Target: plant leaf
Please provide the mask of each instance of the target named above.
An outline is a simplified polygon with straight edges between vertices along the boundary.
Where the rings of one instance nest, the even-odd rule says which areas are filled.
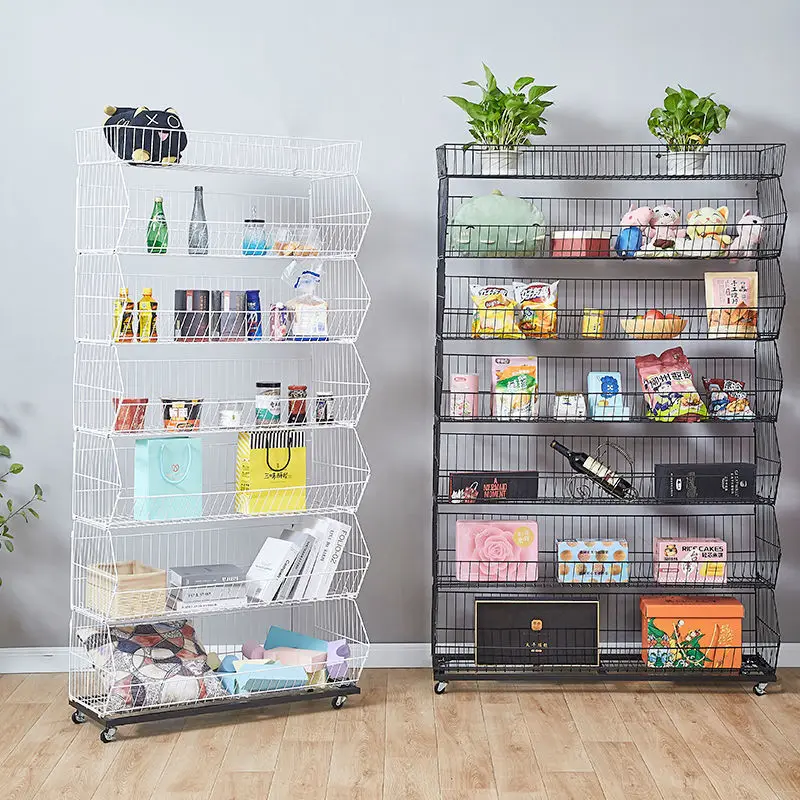
[[[40,518],[38,512],[36,512],[34,508],[33,509],[32,507],[28,509],[28,511],[34,518],[38,519]]]
[[[9,539],[4,539],[3,542],[7,551],[10,553],[14,551],[14,546],[13,542],[8,540]]]
[[[487,83],[487,91],[491,92],[497,89],[497,84],[496,79],[494,75],[488,66],[484,62],[483,67]]]
[[[463,82],[463,85],[475,87],[482,88],[480,84],[476,81],[472,80],[471,80]]]
[[[515,92],[519,92],[527,86],[535,82],[535,78],[531,77],[524,76],[517,79],[513,85],[513,89]]]
[[[10,499],[8,499],[6,504],[8,509],[9,513],[13,513],[13,501]]]
[[[36,498],[41,500],[43,496],[43,492],[41,488],[38,484],[34,484],[34,493],[36,497]]]
[[[9,468],[9,472],[13,474],[18,474],[22,472],[24,468],[22,464],[18,463],[12,463]]]
[[[3,456],[9,458],[11,457],[11,453],[9,448],[5,445],[0,445],[0,456]]]

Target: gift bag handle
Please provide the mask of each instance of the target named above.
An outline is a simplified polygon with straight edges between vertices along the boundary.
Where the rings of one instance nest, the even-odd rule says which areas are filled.
[[[282,472],[288,468],[292,459],[292,446],[287,441],[287,447],[286,447],[288,455],[285,465],[283,467],[277,468],[273,467],[270,462],[270,452],[274,449],[283,449],[281,448],[266,447],[266,455],[265,459],[266,465],[271,472]]]
[[[164,461],[163,456],[166,449],[166,444],[162,443],[159,456],[159,467],[161,476],[165,481],[174,485],[179,485],[186,480],[190,473],[193,459],[193,449],[188,440],[184,442],[188,453],[187,465],[185,470],[183,476],[177,479],[173,479],[172,476],[166,474],[164,467]]]

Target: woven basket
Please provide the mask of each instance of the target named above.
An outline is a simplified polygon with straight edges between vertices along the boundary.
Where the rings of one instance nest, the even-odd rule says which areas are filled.
[[[86,590],[86,603],[89,608],[113,619],[144,617],[156,615],[165,611],[166,603],[166,570],[150,567],[137,561],[127,561],[114,564],[96,564],[89,568]]]

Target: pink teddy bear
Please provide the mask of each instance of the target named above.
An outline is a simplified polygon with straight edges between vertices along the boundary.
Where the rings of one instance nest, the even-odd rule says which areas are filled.
[[[615,241],[614,248],[618,255],[624,258],[633,256],[642,247],[644,231],[649,230],[653,224],[654,218],[653,208],[647,207],[637,207],[632,204],[620,222],[620,231]]]

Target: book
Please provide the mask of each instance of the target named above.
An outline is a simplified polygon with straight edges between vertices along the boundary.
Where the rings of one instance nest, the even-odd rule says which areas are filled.
[[[314,565],[305,598],[310,599],[326,597],[328,593],[352,527],[337,520],[329,518],[322,518],[318,521],[317,530],[321,543],[318,557]]]
[[[308,531],[312,539],[309,551],[302,571],[295,584],[292,596],[293,599],[301,600],[306,598],[310,581],[313,573],[314,566],[318,559],[323,542],[318,534],[316,526]]]
[[[298,547],[298,552],[287,576],[282,583],[275,598],[278,602],[290,599],[298,581],[306,566],[308,557],[316,541],[316,539],[308,528],[300,530],[286,529],[280,535],[281,539],[295,543]]]
[[[231,564],[212,564],[175,567],[169,568],[167,577],[168,589],[167,607],[172,610],[190,609],[199,610],[210,608],[237,608],[247,605],[245,581],[247,577],[244,568]]]
[[[260,602],[272,602],[283,581],[290,571],[298,552],[299,548],[296,543],[279,538],[268,537],[265,541],[247,573],[248,588],[247,593],[250,599]]]

